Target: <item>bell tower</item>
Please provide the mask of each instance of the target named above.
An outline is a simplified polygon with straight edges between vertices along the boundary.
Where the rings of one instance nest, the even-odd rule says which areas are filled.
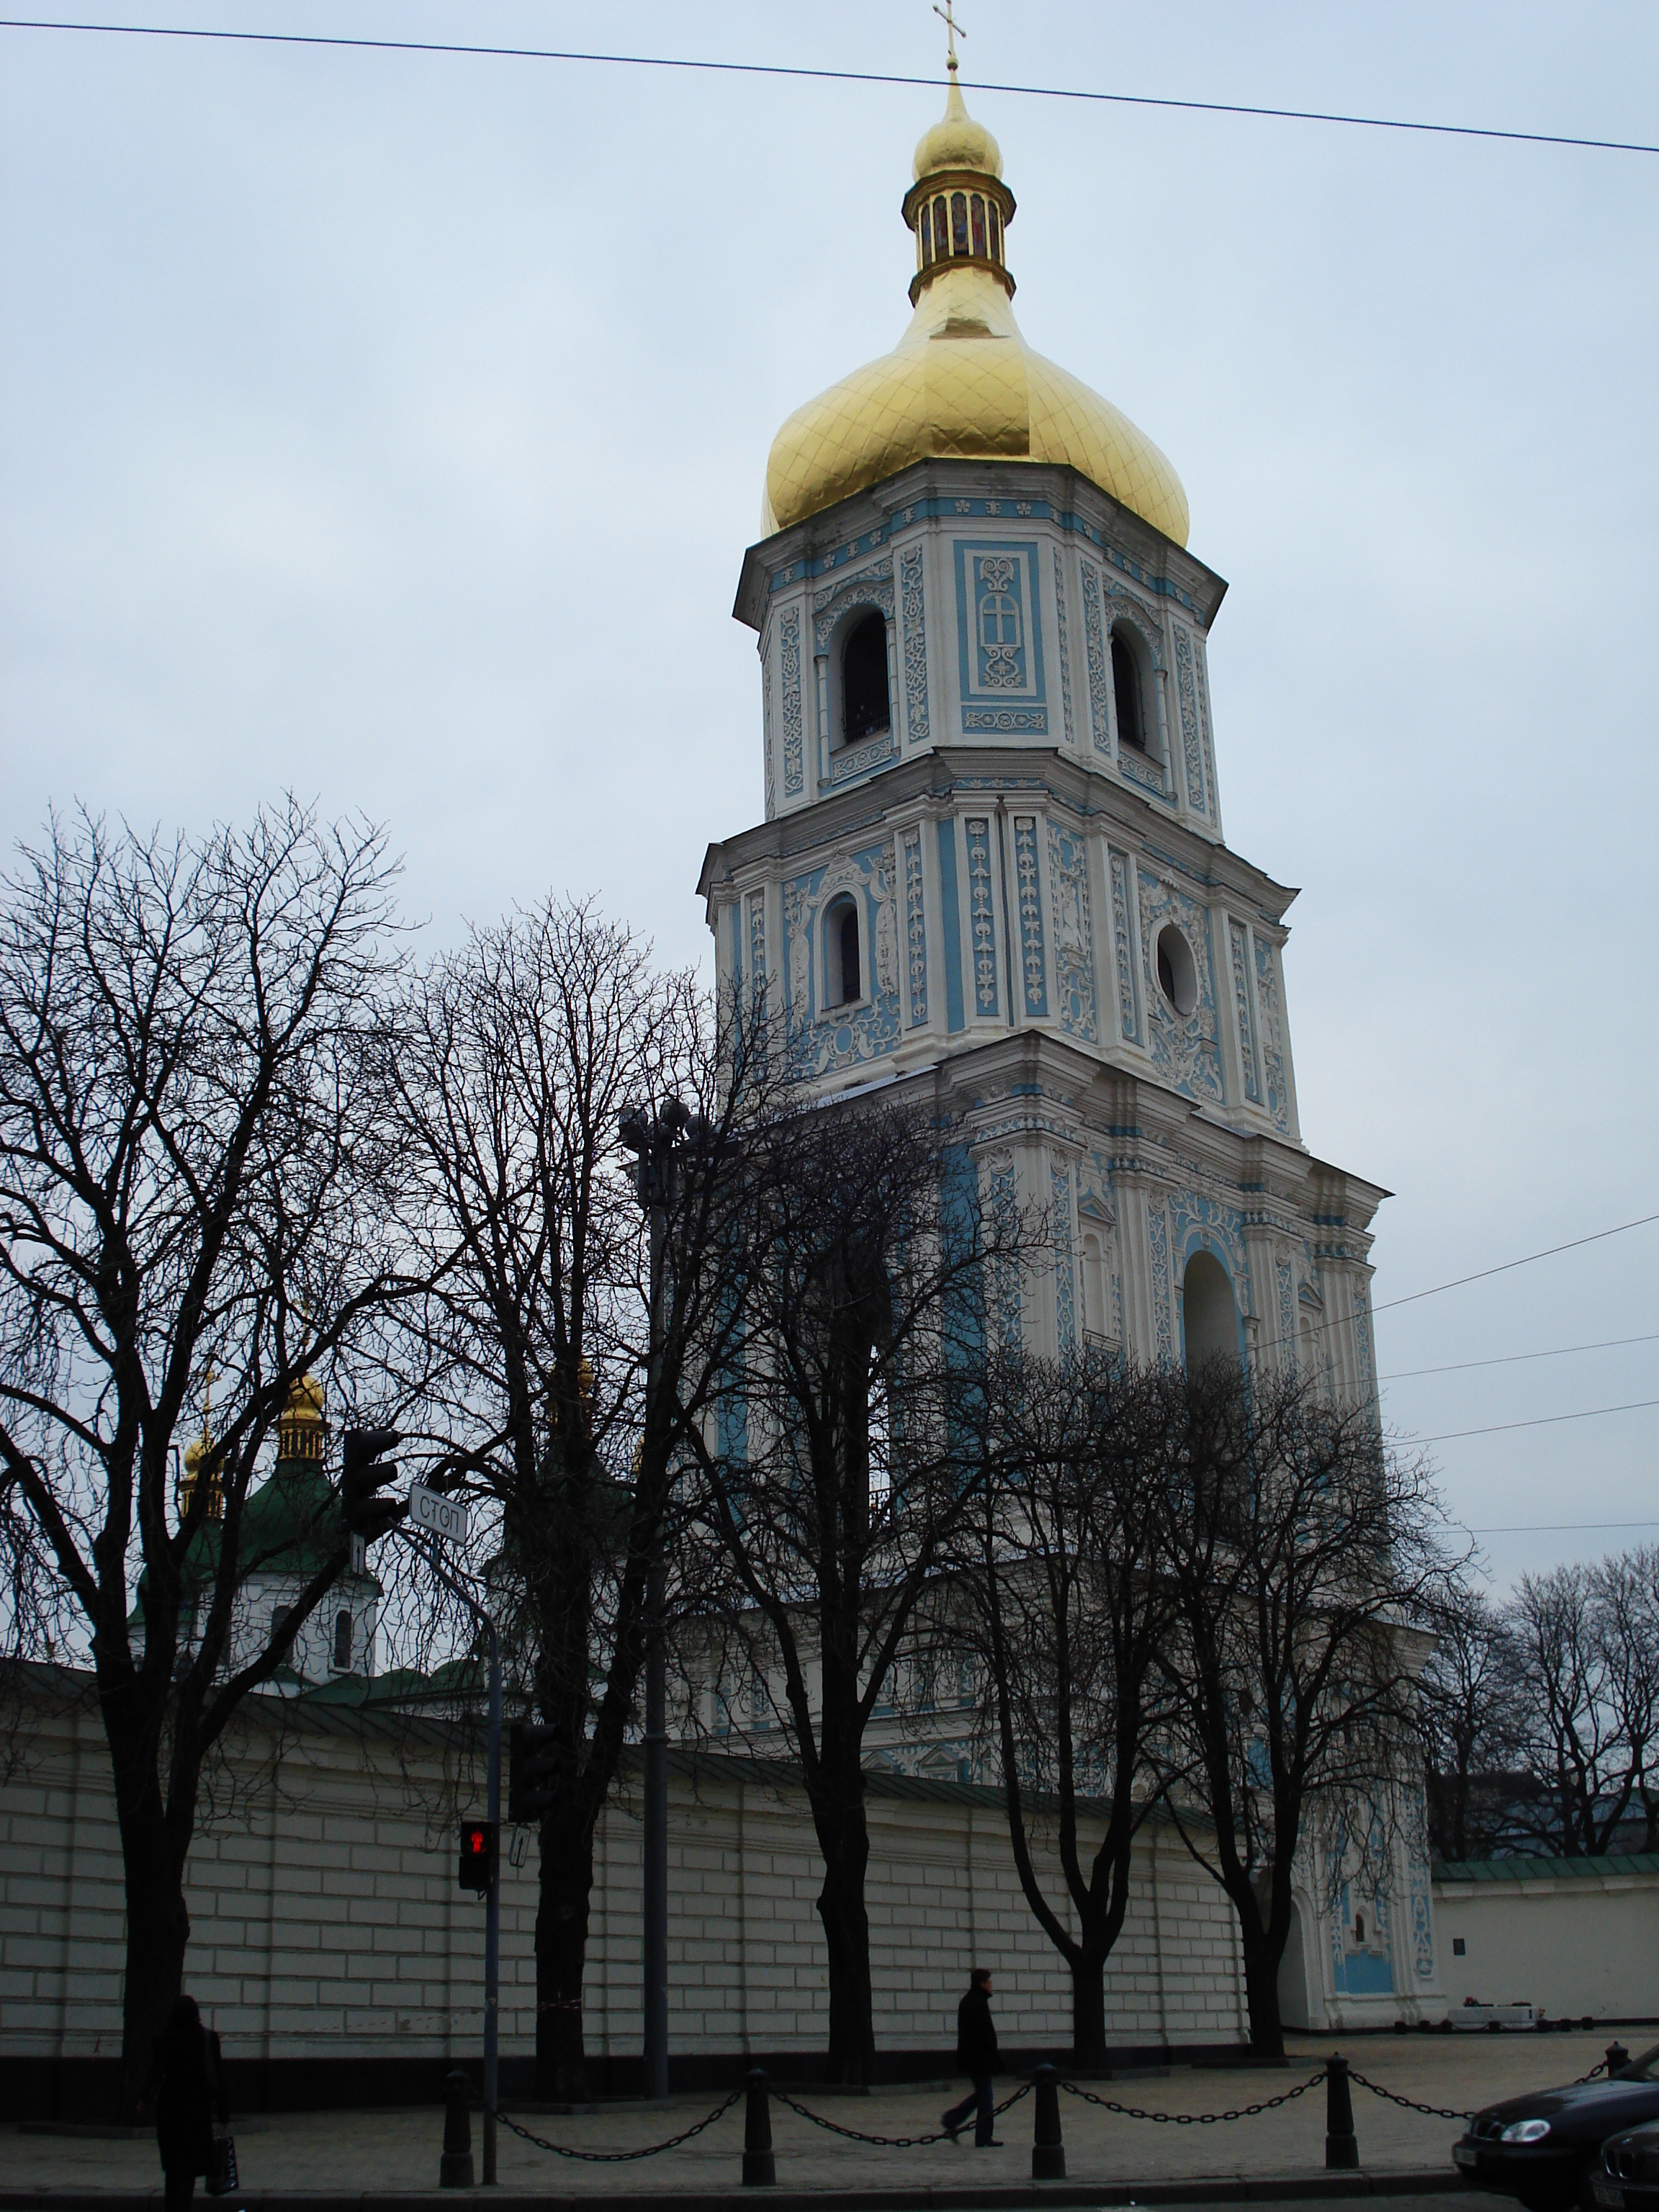
[[[1017,210],[995,138],[967,112],[951,63],[945,113],[918,143],[901,212],[914,240],[910,322],[896,348],[797,409],[775,435],[767,467],[761,540],[744,556],[734,611],[758,638],[765,817],[708,851],[701,882],[723,982],[763,999],[796,1073],[824,1098],[873,1081],[929,1082],[968,1127],[984,1179],[1045,1211],[1056,1224],[1052,1276],[1024,1284],[1005,1325],[1050,1352],[1090,1337],[1170,1361],[1230,1345],[1272,1362],[1310,1360],[1334,1388],[1373,1389],[1368,1250],[1381,1189],[1313,1158],[1301,1133],[1281,961],[1292,893],[1225,844],[1206,649],[1226,586],[1189,550],[1188,498],[1168,457],[1106,399],[1028,345],[1015,319],[1009,240]]]

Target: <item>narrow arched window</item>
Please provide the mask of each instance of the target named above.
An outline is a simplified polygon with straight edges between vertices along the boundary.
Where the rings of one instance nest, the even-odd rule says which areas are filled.
[[[972,250],[975,257],[986,258],[987,249],[985,219],[985,202],[982,195],[974,194],[971,200],[971,217]]]
[[[842,658],[842,742],[850,744],[890,727],[890,707],[888,687],[886,622],[880,612],[872,612],[856,622],[847,635]]]
[[[949,253],[946,202],[942,193],[933,200],[933,233],[935,258],[943,260]]]
[[[966,257],[969,251],[967,196],[963,191],[952,194],[951,202],[953,253],[957,256]]]
[[[1114,629],[1111,638],[1111,665],[1119,742],[1143,751],[1147,750],[1146,729],[1142,701],[1139,668],[1134,650],[1120,629]]]
[[[924,203],[921,210],[919,227],[921,265],[925,268],[931,265],[933,260],[932,222],[931,204]]]
[[[349,1671],[352,1662],[353,1623],[350,1612],[343,1610],[337,1613],[334,1627],[333,1649],[333,1666],[338,1671]]]
[[[842,988],[841,1004],[854,1003],[862,996],[860,938],[857,909],[849,902],[837,915],[837,931],[840,975]]]
[[[1235,1364],[1239,1358],[1237,1310],[1227,1272],[1212,1255],[1201,1249],[1194,1252],[1185,1268],[1182,1288],[1182,1313],[1185,1359],[1188,1372],[1196,1375],[1219,1363]]]
[[[988,204],[988,226],[990,257],[994,261],[1000,262],[1002,252],[999,210],[994,201]]]

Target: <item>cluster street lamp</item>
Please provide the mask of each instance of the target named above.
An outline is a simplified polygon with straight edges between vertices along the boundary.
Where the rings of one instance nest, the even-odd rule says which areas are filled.
[[[664,1624],[665,1574],[659,1537],[647,1573],[645,1676],[643,1846],[643,1954],[644,2094],[648,2099],[667,2096],[667,1762]],[[677,1195],[681,1163],[686,1152],[702,1149],[708,1126],[672,1096],[655,1107],[631,1107],[620,1119],[620,1135],[636,1157],[635,1186],[648,1224],[649,1252],[646,1429],[648,1435],[660,1381],[663,1296],[670,1208]]]

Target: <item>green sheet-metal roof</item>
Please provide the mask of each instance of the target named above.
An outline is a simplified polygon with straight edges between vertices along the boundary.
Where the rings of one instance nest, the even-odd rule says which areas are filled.
[[[1563,1857],[1518,1856],[1459,1863],[1435,1862],[1431,1875],[1437,1882],[1497,1883],[1556,1879],[1572,1879],[1610,1875],[1634,1875],[1659,1874],[1659,1852]]]

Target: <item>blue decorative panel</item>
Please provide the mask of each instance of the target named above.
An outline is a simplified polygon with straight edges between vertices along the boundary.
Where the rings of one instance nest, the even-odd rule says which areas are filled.
[[[1276,1270],[1279,1316],[1279,1335],[1282,1358],[1288,1361],[1294,1358],[1296,1351],[1295,1316],[1292,1271],[1289,1260],[1281,1258],[1276,1261]]]
[[[975,1007],[976,1015],[994,1017],[999,1012],[989,823],[987,817],[969,817],[964,823],[969,872],[969,926],[974,968]]]
[[[921,829],[907,830],[902,840],[909,1026],[925,1026],[927,1019],[927,963]]]
[[[896,886],[893,878],[893,848],[885,842],[837,860],[783,884],[784,939],[788,987],[789,1050],[793,1068],[799,1075],[815,1076],[862,1064],[893,1050],[902,1031]],[[863,1004],[821,1009],[817,1002],[823,979],[818,921],[832,902],[842,896],[852,896],[857,908],[869,997]]]
[[[1037,547],[1034,543],[957,540],[954,544],[963,730],[971,732],[1046,734],[1048,726],[1042,647]]]
[[[1053,915],[1054,970],[1060,1022],[1066,1033],[1084,1042],[1095,1042],[1097,1035],[1086,848],[1082,836],[1049,821],[1048,837],[1049,886]]]
[[[1140,868],[1140,930],[1148,1006],[1153,1010],[1149,1023],[1149,1042],[1156,1072],[1170,1087],[1191,1097],[1219,1103],[1224,1096],[1213,971],[1206,909],[1185,894]],[[1156,983],[1158,935],[1172,921],[1187,941],[1197,981],[1197,1000],[1189,1012],[1180,1014]]]
[[[1074,1350],[1076,1344],[1075,1281],[1071,1222],[1071,1179],[1068,1169],[1050,1164],[1050,1199],[1054,1227],[1058,1340],[1061,1352]]]
[[[1048,1011],[1037,849],[1037,821],[1034,817],[1014,817],[1013,828],[1024,1010],[1029,1017],[1044,1018]]]
[[[1284,1060],[1283,1024],[1280,1012],[1276,957],[1272,945],[1257,934],[1255,938],[1256,999],[1261,1029],[1261,1045],[1267,1109],[1279,1132],[1289,1133],[1289,1101]]]
[[[907,737],[912,746],[925,744],[929,737],[928,696],[922,548],[919,546],[900,556],[900,593],[903,628],[903,667]]]
[[[1059,645],[1063,720],[1066,743],[1070,745],[1074,742],[1063,565],[1060,548],[1054,549],[1054,583],[1057,631]]]
[[[1171,1315],[1170,1262],[1166,1216],[1163,1200],[1156,1200],[1148,1207],[1148,1243],[1152,1263],[1152,1288],[1158,1359],[1173,1365],[1174,1350]]]
[[[839,748],[830,754],[828,783],[833,788],[853,783],[896,757],[897,749],[890,728],[856,746]]]
[[[1194,681],[1210,801],[1210,812],[1213,820],[1219,823],[1219,802],[1211,718],[1208,702],[1204,651],[1202,644],[1194,642]]]
[[[1004,1349],[1016,1348],[1022,1338],[1022,1310],[1019,1261],[1014,1255],[1018,1239],[1016,1171],[1012,1155],[1006,1151],[990,1154],[986,1164],[991,1217],[1001,1252],[994,1262],[997,1325]]]
[[[1087,678],[1092,745],[1098,754],[1110,757],[1110,732],[1105,645],[1098,574],[1086,561],[1081,564]]]
[[[765,817],[769,820],[775,816],[776,781],[775,754],[774,679],[769,653],[763,664],[763,688]]]
[[[966,1027],[961,955],[961,923],[957,885],[956,825],[953,818],[945,818],[937,823],[940,876],[941,912],[948,1032],[955,1034]]]
[[[1243,1071],[1245,1097],[1252,1103],[1261,1104],[1261,1091],[1249,985],[1247,932],[1243,923],[1229,919],[1228,929],[1236,1021]]]
[[[804,789],[803,756],[803,720],[801,678],[800,615],[797,607],[785,609],[780,623],[781,706],[785,796],[799,796]]]
[[[1179,710],[1188,805],[1200,814],[1207,811],[1201,735],[1195,687],[1192,641],[1187,630],[1178,624],[1174,627],[1174,636]]]
[[[758,1007],[763,1006],[766,994],[767,971],[765,933],[765,893],[757,890],[748,894],[750,987],[754,1004]]]
[[[1120,1024],[1125,1040],[1138,1043],[1142,1042],[1133,955],[1128,888],[1127,863],[1125,857],[1114,851],[1109,854],[1113,928],[1115,952]]]

